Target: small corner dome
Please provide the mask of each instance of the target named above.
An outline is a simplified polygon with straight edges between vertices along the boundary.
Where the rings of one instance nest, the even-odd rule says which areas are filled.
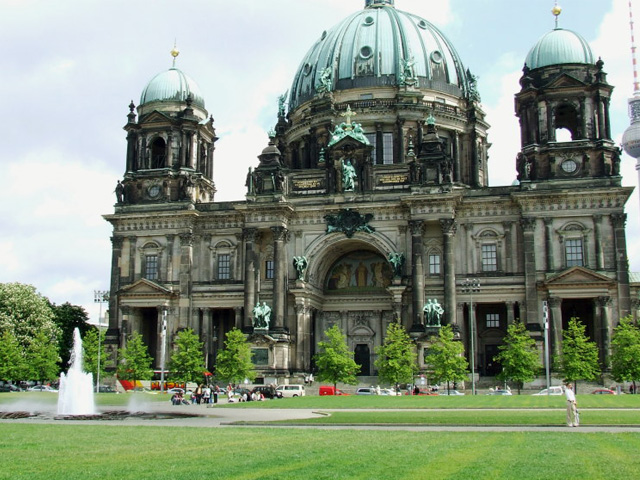
[[[150,80],[142,92],[139,105],[143,105],[154,102],[186,102],[187,98],[191,95],[193,105],[204,109],[205,105],[203,96],[196,82],[180,70],[174,67],[166,71],[159,73]]]
[[[532,47],[527,56],[525,62],[528,68],[532,69],[540,68],[552,65],[567,64],[595,64],[594,56],[588,43],[582,36],[575,32],[566,29],[556,28],[539,39],[537,43]]]

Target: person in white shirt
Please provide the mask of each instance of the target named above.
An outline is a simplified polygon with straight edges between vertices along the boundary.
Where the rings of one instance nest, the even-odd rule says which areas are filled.
[[[577,427],[579,423],[577,412],[577,404],[575,395],[572,389],[571,383],[567,383],[565,386],[565,394],[567,401],[567,426],[572,427]]]

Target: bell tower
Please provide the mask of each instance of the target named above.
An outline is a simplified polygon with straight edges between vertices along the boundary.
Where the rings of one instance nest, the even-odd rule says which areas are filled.
[[[521,90],[515,97],[515,110],[520,122],[521,134],[521,151],[517,157],[518,180],[524,181],[567,180],[575,179],[616,177],[618,185],[620,181],[620,151],[611,138],[609,107],[613,87],[608,84],[601,59],[595,61],[588,43],[577,33],[557,27],[557,19],[561,9],[557,7],[552,11],[556,17],[556,28],[541,38],[528,54],[520,81]]]
[[[214,144],[217,139],[212,117],[208,115],[200,90],[195,82],[175,66],[175,60],[179,53],[175,46],[171,53],[173,60],[172,68],[155,76],[144,89],[137,110],[132,100],[129,106],[128,123],[123,127],[127,134],[126,171],[122,183],[118,185],[118,205],[154,204],[172,202],[189,203],[212,202],[216,191],[213,179],[213,164]]]

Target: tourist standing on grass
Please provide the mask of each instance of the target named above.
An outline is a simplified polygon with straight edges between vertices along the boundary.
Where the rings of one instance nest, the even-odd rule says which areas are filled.
[[[572,384],[568,382],[565,386],[565,394],[567,401],[567,426],[572,427],[577,427],[579,423],[577,411],[577,404],[575,395],[572,389]]]

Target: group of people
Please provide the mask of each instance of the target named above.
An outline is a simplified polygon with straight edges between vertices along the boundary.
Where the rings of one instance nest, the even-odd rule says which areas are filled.
[[[183,393],[179,391],[173,394],[171,398],[172,405],[193,404],[210,404],[217,403],[218,396],[223,394],[223,390],[217,385],[204,385],[200,384],[195,390],[189,390],[187,393],[189,396],[188,400]]]

